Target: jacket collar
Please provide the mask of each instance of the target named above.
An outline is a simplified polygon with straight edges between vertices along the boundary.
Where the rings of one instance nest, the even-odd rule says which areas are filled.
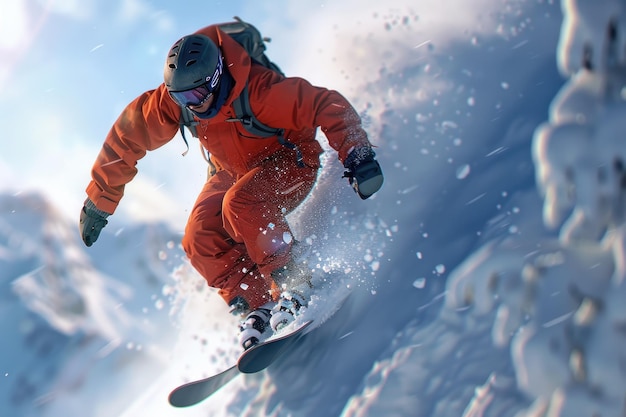
[[[233,84],[229,95],[226,99],[223,105],[228,106],[241,94],[248,80],[251,66],[251,60],[245,49],[233,39],[218,28],[217,25],[213,25],[214,28],[208,36],[211,37],[221,50],[223,55],[225,68],[231,75]]]

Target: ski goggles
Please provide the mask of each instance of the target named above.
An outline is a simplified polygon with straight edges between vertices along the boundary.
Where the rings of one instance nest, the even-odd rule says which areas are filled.
[[[192,89],[183,91],[169,91],[170,96],[180,105],[186,107],[199,107],[210,99],[216,93],[223,71],[223,62],[221,53],[218,60],[218,64],[212,76],[206,78],[206,83]]]
[[[182,91],[178,92],[170,92],[171,97],[179,104],[184,107],[196,107],[200,106],[210,99],[214,95],[215,91],[210,90],[208,83],[202,85],[191,90]]]

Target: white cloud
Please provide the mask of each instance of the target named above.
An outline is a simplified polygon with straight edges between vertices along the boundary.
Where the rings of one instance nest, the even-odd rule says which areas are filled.
[[[120,7],[119,14],[120,19],[128,23],[133,22],[148,14],[152,13],[152,7],[146,1],[142,0],[123,0]]]
[[[144,0],[123,0],[118,11],[118,17],[121,22],[125,24],[136,24],[143,20],[149,20],[152,27],[164,32],[171,31],[175,26],[173,17],[170,13],[164,10],[157,10],[149,3]]]
[[[158,184],[146,175],[138,175],[131,183],[127,185],[125,199],[118,209],[126,215],[117,217],[129,218],[131,222],[137,221],[148,222],[168,220],[172,224],[181,228],[185,219],[183,214],[187,207],[183,207],[176,201],[172,198],[171,191],[167,189],[166,184]]]
[[[60,1],[38,0],[44,10],[42,14],[43,16],[48,12],[62,15],[78,20],[82,20],[87,19],[93,16],[98,2],[98,0],[66,0]]]
[[[5,1],[0,6],[0,49],[13,49],[25,38],[29,24],[25,1],[23,0],[16,0],[14,1]]]
[[[324,4],[311,0],[284,3],[283,13],[264,22],[264,33],[275,39],[275,45],[270,45],[271,54],[280,58],[280,62],[290,62],[288,69],[321,84],[340,86],[345,83],[341,79],[351,78],[353,86],[356,77],[359,82],[367,82],[378,78],[380,67],[394,68],[399,62],[405,67],[407,60],[418,59],[422,48],[443,48],[451,42],[466,39],[469,43],[473,37],[488,34],[494,35],[499,31],[498,22],[503,14],[512,13],[519,7],[517,2],[513,2],[503,9],[501,2],[494,0],[478,0],[470,2],[454,0],[426,0],[409,6],[405,0],[390,0],[386,2],[349,0]],[[285,20],[294,24],[285,26]],[[345,16],[351,17],[348,21]]]

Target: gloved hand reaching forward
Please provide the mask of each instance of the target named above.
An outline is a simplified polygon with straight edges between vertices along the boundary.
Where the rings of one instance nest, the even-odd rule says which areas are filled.
[[[98,238],[102,229],[105,227],[108,222],[106,219],[110,214],[98,209],[89,198],[85,202],[80,214],[80,218],[79,227],[82,239],[89,248]]]
[[[363,199],[367,199],[381,188],[383,181],[383,176],[381,168],[379,164],[375,159],[375,152],[369,147],[363,147],[352,150],[344,162],[344,166],[347,170],[343,175],[349,179],[350,184],[358,195]]]

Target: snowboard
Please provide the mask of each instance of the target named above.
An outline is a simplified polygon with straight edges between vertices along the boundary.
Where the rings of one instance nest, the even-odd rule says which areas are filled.
[[[194,405],[202,401],[210,396],[227,384],[233,379],[241,373],[235,365],[216,375],[184,384],[171,391],[168,398],[170,405],[177,407],[186,407]]]
[[[242,373],[254,373],[262,371],[268,367],[299,339],[305,334],[305,330],[314,322],[312,320],[306,322],[294,330],[284,334],[279,333],[276,337],[272,337],[244,351],[238,360],[237,364],[213,376],[184,384],[172,390],[168,398],[170,405],[177,407],[186,407],[197,404],[209,397]]]
[[[243,373],[254,373],[259,372],[269,366],[286,350],[293,344],[304,334],[304,330],[311,325],[314,321],[307,321],[295,330],[279,337],[275,338],[271,338],[254,346],[243,352],[238,361],[237,366],[239,371]]]

